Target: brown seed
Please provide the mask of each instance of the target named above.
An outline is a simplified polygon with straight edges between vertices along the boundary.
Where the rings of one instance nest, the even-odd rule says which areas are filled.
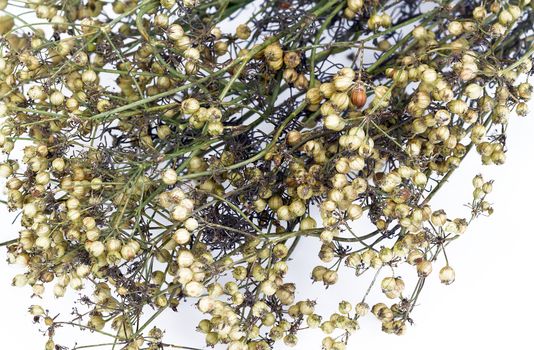
[[[278,7],[281,9],[286,10],[290,8],[291,7],[291,3],[287,1],[281,1],[280,3],[279,1]]]
[[[366,92],[362,85],[359,85],[352,89],[351,94],[351,100],[352,104],[358,108],[362,108],[365,105],[367,98]]]

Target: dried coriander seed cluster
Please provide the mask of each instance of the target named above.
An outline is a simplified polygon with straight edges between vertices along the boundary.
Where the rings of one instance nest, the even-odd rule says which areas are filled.
[[[17,212],[22,228],[17,239],[5,242],[9,262],[23,265],[26,271],[14,277],[14,286],[30,286],[37,298],[49,287],[59,299],[70,289],[85,291],[70,321],[36,304],[29,310],[49,338],[45,350],[78,349],[55,343],[56,332],[69,325],[111,337],[114,348],[150,350],[185,347],[167,343],[156,319],[166,309],[180,313],[183,302],[192,300],[203,317],[197,328],[209,346],[223,345],[231,350],[269,350],[278,342],[294,347],[305,328],[319,328],[324,333],[323,350],[344,350],[361,317],[377,317],[386,333],[403,334],[426,279],[436,278],[449,285],[456,277],[446,257],[446,246],[463,234],[474,217],[493,213],[487,198],[493,183],[474,176],[469,216],[456,219],[431,206],[431,200],[472,148],[486,165],[505,162],[508,117],[527,114],[534,49],[534,1],[506,1],[222,0],[67,0],[0,0],[0,146],[4,154],[0,174],[5,180],[7,209]],[[337,283],[339,274],[374,275],[370,286],[354,293],[359,300],[340,300],[338,310],[330,315],[318,315],[315,300],[298,299],[299,287],[287,277],[289,267],[300,264],[291,254],[309,240],[321,242],[317,265],[310,271],[311,281],[328,287]],[[418,276],[416,284],[410,287],[399,271],[404,267]],[[383,300],[370,303],[367,298],[372,288],[383,291]],[[355,227],[366,220],[374,229],[362,234]],[[442,255],[446,265],[435,265]]]

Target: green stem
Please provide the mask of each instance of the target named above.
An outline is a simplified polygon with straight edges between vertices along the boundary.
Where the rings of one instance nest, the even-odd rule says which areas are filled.
[[[15,243],[18,242],[18,237],[17,239],[13,239],[8,241],[0,242],[0,247],[5,246],[7,246]]]

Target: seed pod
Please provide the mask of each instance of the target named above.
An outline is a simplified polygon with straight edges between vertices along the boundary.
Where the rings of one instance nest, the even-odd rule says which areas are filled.
[[[273,61],[282,60],[283,58],[283,51],[280,46],[280,45],[276,43],[270,45],[265,48],[264,53],[265,58],[269,61]]]
[[[365,104],[367,100],[367,95],[365,89],[360,85],[359,85],[352,89],[351,94],[351,101],[354,106],[358,108],[362,108]]]
[[[284,70],[283,75],[284,80],[289,84],[293,84],[297,79],[299,76],[298,72],[294,69],[289,68]]]
[[[348,0],[347,3],[348,8],[353,11],[356,12],[360,10],[363,6],[364,5],[364,1],[362,0]]]
[[[422,261],[418,262],[416,266],[419,277],[427,277],[432,271],[432,265],[430,261],[426,260],[420,260]]]
[[[239,39],[244,40],[248,39],[250,37],[251,33],[251,29],[245,24],[241,24],[237,27],[236,31],[236,35]]]
[[[454,269],[447,265],[440,270],[439,275],[440,281],[444,284],[448,285],[454,282],[455,278],[455,273]]]
[[[294,83],[295,87],[298,89],[302,90],[306,90],[307,89],[309,85],[309,81],[308,80],[304,74],[299,74],[299,75]]]
[[[301,60],[300,55],[296,52],[289,52],[285,54],[283,59],[285,64],[288,68],[295,68],[300,64]]]
[[[344,76],[345,75],[340,75],[336,77],[335,77],[333,81],[334,86],[337,91],[344,92],[348,90],[353,84],[352,77]]]
[[[484,7],[482,6],[478,6],[473,9],[473,16],[475,19],[480,21],[486,17],[487,13]]]

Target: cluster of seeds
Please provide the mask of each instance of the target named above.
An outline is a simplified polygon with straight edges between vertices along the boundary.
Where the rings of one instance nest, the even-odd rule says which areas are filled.
[[[290,0],[267,2],[248,0],[217,1],[189,0],[51,1],[0,1],[0,147],[5,155],[0,165],[0,176],[5,179],[7,209],[17,213],[22,227],[17,238],[6,243],[9,262],[22,265],[26,270],[12,279],[15,286],[30,286],[37,298],[49,287],[58,298],[89,285],[91,295],[83,296],[72,320],[58,318],[38,304],[29,311],[47,330],[46,350],[65,349],[69,344],[57,344],[56,330],[69,325],[113,336],[115,345],[128,350],[182,347],[166,343],[156,317],[166,310],[181,311],[183,302],[192,301],[203,317],[197,328],[209,346],[225,345],[229,350],[266,350],[278,342],[295,347],[304,328],[319,328],[324,334],[324,350],[345,350],[351,334],[358,330],[360,317],[376,317],[385,333],[404,334],[425,281],[433,277],[448,285],[456,279],[445,252],[449,244],[463,234],[473,219],[493,212],[487,197],[493,185],[478,175],[473,178],[474,190],[466,217],[451,217],[430,202],[471,150],[478,153],[483,164],[504,164],[506,156],[506,129],[511,117],[528,115],[527,102],[532,95],[534,1],[434,1]],[[309,280],[327,288],[339,283],[341,274],[374,276],[370,285],[352,293],[356,300],[340,300],[338,310],[327,317],[319,314],[316,302],[299,296],[303,287],[292,282],[289,273],[294,252],[311,241],[321,243]],[[383,294],[375,301],[371,289]]]

